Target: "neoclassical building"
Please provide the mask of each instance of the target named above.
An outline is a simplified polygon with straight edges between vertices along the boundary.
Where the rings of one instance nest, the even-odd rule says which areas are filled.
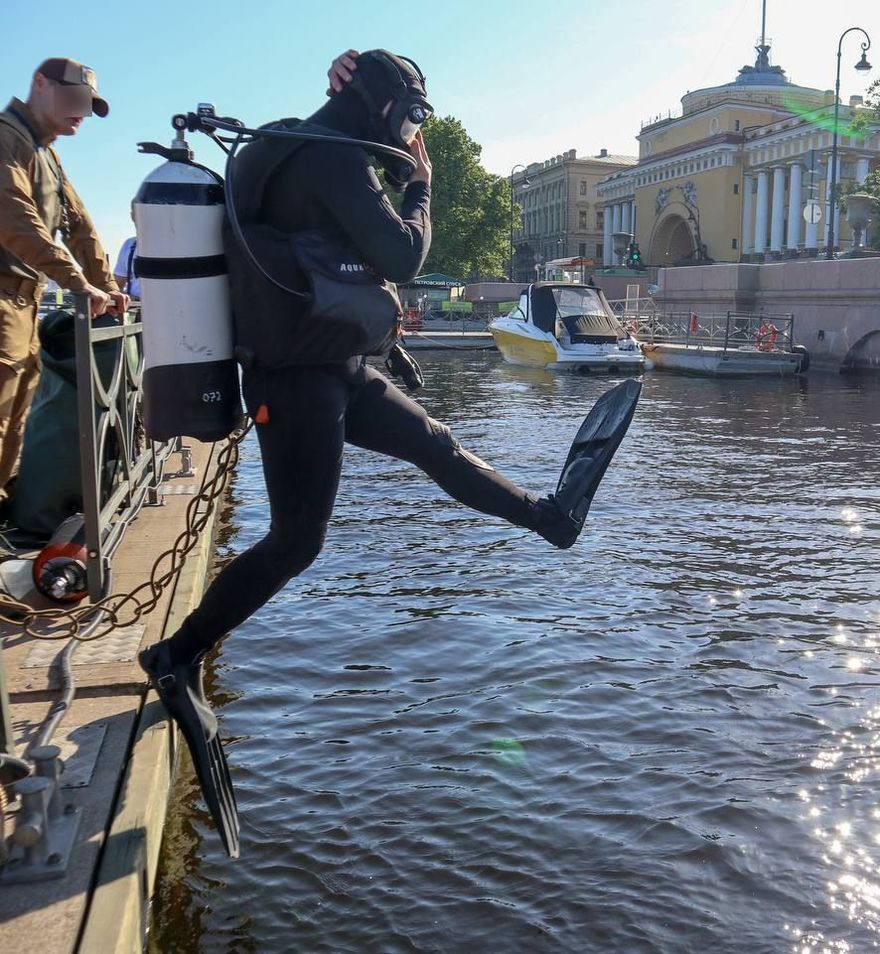
[[[517,281],[527,281],[534,278],[536,265],[552,260],[578,258],[601,263],[604,255],[603,236],[604,232],[603,209],[597,198],[597,184],[611,173],[633,167],[638,161],[635,156],[611,155],[604,148],[596,156],[578,157],[575,149],[571,149],[562,154],[540,162],[534,162],[510,176],[515,208],[520,212],[519,221],[512,230],[513,257],[511,278]]]
[[[756,65],[743,67],[732,83],[686,93],[680,115],[659,118],[644,125],[638,137],[640,158],[634,167],[616,172],[597,184],[597,196],[604,209],[603,263],[613,265],[613,233],[634,233],[647,264],[662,266],[706,262],[770,261],[785,258],[816,256],[827,245],[834,92],[791,84],[781,67],[770,65],[769,42],[758,43]],[[861,97],[853,97],[848,106],[840,105],[837,182],[861,182],[880,161],[880,130],[874,122],[862,136],[850,130],[850,120],[861,107]],[[851,246],[851,233],[836,209],[835,245],[844,251]]]

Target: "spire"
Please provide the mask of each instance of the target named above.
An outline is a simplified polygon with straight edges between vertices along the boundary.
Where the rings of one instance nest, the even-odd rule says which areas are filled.
[[[754,67],[745,65],[740,71],[735,83],[739,85],[780,85],[788,83],[784,70],[778,66],[770,66],[770,52],[771,44],[769,39],[766,35],[766,0],[762,0],[761,34],[755,49],[757,54]]]
[[[769,56],[770,46],[767,41],[766,32],[766,0],[762,0],[762,9],[761,34],[759,43],[756,47],[757,56],[755,64],[755,70],[759,72],[766,72],[770,70],[770,63]]]

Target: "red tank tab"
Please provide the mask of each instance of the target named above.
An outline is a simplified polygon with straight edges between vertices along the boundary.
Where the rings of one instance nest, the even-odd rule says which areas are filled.
[[[269,424],[270,418],[268,406],[264,403],[259,406],[254,419],[257,424]]]

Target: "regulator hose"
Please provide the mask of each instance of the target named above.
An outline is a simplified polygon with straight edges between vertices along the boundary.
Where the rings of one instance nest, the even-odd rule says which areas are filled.
[[[417,164],[412,155],[400,149],[371,141],[327,134],[298,132],[294,129],[253,129],[242,125],[239,121],[231,119],[220,119],[215,116],[187,114],[187,127],[203,131],[216,141],[227,154],[225,170],[226,207],[230,224],[237,241],[252,265],[265,279],[284,292],[306,300],[312,298],[307,293],[291,288],[271,275],[261,264],[246,240],[236,210],[234,196],[234,165],[235,155],[242,142],[251,142],[255,138],[290,139],[323,142],[363,148],[372,153],[381,152],[402,160],[416,169]],[[218,129],[234,133],[236,138],[225,142],[231,142],[231,149],[226,149],[221,138],[214,133]]]

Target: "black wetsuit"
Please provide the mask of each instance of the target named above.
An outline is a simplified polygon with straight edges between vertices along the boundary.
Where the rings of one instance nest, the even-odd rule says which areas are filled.
[[[254,418],[262,405],[268,410],[268,422],[256,424],[271,512],[271,526],[264,539],[226,565],[171,643],[176,659],[191,659],[248,618],[290,579],[312,564],[323,546],[338,486],[345,442],[414,463],[455,499],[474,509],[535,530],[546,520],[543,508],[532,497],[460,447],[449,431],[358,355],[343,362],[318,364],[293,363],[273,368],[245,368],[242,385],[248,410]],[[390,280],[405,282],[417,274],[430,246],[429,187],[422,183],[411,183],[405,191],[401,215],[397,216],[361,150],[330,144],[311,144],[297,151],[268,185],[263,208],[266,223],[284,232],[338,225],[379,273]],[[347,114],[343,97],[336,97],[309,120],[362,139],[370,136],[355,111]]]

